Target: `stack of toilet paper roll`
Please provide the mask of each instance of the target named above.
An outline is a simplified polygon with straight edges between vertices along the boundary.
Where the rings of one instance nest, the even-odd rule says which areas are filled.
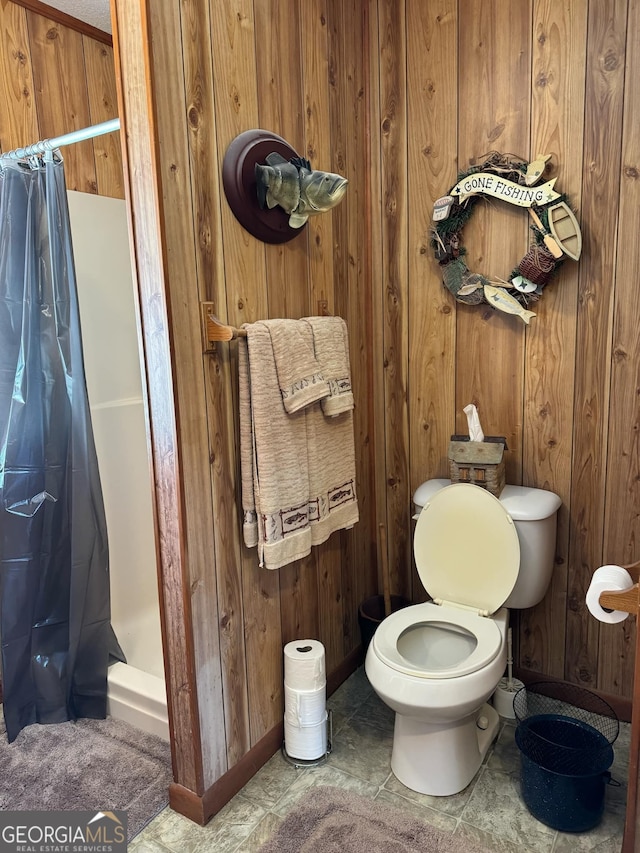
[[[607,611],[600,604],[599,600],[601,592],[623,592],[634,586],[633,580],[627,571],[623,567],[615,565],[606,565],[597,569],[594,573],[589,587],[586,594],[586,605],[591,614],[600,621],[606,623],[618,623],[627,618],[629,614],[624,611]]]
[[[284,648],[284,745],[286,753],[289,757],[304,760],[315,760],[324,756],[327,751],[327,729],[325,651],[323,644],[316,640],[306,639],[289,642]]]

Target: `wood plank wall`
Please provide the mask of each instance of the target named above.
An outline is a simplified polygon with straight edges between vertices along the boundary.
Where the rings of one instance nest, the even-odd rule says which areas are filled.
[[[282,646],[294,637],[316,636],[325,644],[329,672],[347,661],[358,649],[357,604],[377,589],[376,521],[386,521],[394,592],[421,599],[411,563],[410,498],[417,485],[428,477],[445,476],[448,437],[467,426],[461,408],[471,400],[478,405],[485,431],[508,436],[508,481],[553,489],[563,498],[553,583],[543,603],[517,620],[519,668],[630,697],[635,624],[603,626],[585,612],[584,595],[595,566],[638,559],[639,313],[635,282],[639,265],[640,153],[635,129],[640,106],[637,86],[640,25],[634,0],[524,0],[516,5],[506,0],[184,0],[179,4],[148,4],[157,146],[146,163],[159,171],[167,290],[149,301],[167,299],[179,446],[168,454],[182,469],[183,542],[175,543],[188,567],[186,608],[194,622],[186,650],[194,655],[199,713],[191,729],[201,739],[203,766],[185,766],[181,778],[195,789],[209,786],[281,722],[282,713]],[[220,317],[236,325],[261,318],[316,313],[321,302],[348,321],[356,401],[355,424],[361,521],[353,531],[335,536],[304,561],[275,573],[258,570],[255,554],[242,545],[239,524],[235,346],[220,344],[214,357],[201,355],[198,303],[212,300]],[[561,190],[568,193],[583,225],[584,249],[580,264],[568,262],[540,301],[530,327],[490,309],[457,305],[441,284],[428,239],[432,200],[445,192],[470,160],[492,149],[529,156],[548,151]],[[3,150],[115,116],[110,50],[8,1],[0,4],[3,36],[0,142]],[[342,172],[350,181],[346,200],[331,214],[314,219],[294,242],[267,246],[247,235],[231,213],[220,187],[220,168],[227,146],[238,133],[258,126],[280,133],[316,166]],[[464,233],[471,267],[505,277],[527,247],[527,225],[522,216],[497,205],[476,215]],[[122,197],[116,152],[101,139],[67,150],[69,186]],[[139,16],[140,4],[117,0],[122,21]],[[132,30],[121,38],[124,51],[143,50]]]
[[[0,150],[5,151],[57,136],[117,117],[118,113],[115,81],[113,48],[104,42],[13,2],[0,2],[0,30],[3,46],[0,61]],[[124,198],[120,141],[116,132],[67,147],[63,151],[67,188],[111,197]]]
[[[478,406],[485,433],[508,436],[507,482],[551,489],[563,498],[552,587],[540,606],[516,616],[518,667],[619,696],[632,696],[635,620],[604,626],[588,614],[583,600],[594,569],[605,563],[629,563],[640,556],[640,483],[638,458],[640,366],[636,329],[640,307],[636,283],[640,257],[637,237],[640,194],[637,124],[640,90],[635,84],[640,44],[637,4],[629,0],[523,0],[517,4],[504,0],[371,0],[379,24],[371,39],[380,56],[378,88],[371,91],[372,112],[379,111],[379,134],[372,141],[381,174],[371,196],[380,206],[383,236],[372,261],[383,270],[380,298],[384,307],[377,333],[384,337],[384,356],[374,367],[385,374],[384,441],[386,449],[387,511],[396,589],[420,599],[422,594],[411,568],[407,522],[410,494],[426,478],[447,476],[446,450],[450,433],[467,431],[462,408],[471,401]],[[432,201],[447,191],[470,162],[491,150],[524,156],[549,153],[558,189],[568,194],[582,225],[584,248],[579,265],[568,260],[535,307],[538,316],[528,326],[491,308],[458,305],[443,287],[428,241]],[[527,223],[522,214],[497,203],[478,211],[464,232],[470,268],[504,279],[527,248]]]
[[[117,0],[116,17],[124,56],[120,71],[125,103],[134,104],[145,69],[130,57],[135,49],[132,33],[139,29],[140,55],[152,44],[150,75],[157,144],[154,168],[159,180],[159,211],[165,249],[164,279],[169,312],[181,496],[172,536],[185,537],[171,546],[184,566],[184,588],[188,590],[195,670],[195,683],[183,686],[197,695],[203,775],[188,768],[176,779],[200,795],[283,725],[283,645],[296,638],[317,637],[325,644],[327,673],[346,671],[358,661],[360,642],[357,612],[360,601],[377,591],[372,384],[372,296],[368,277],[367,222],[363,212],[370,188],[364,167],[368,156],[365,69],[364,11],[360,0],[315,0],[287,5],[275,0],[185,0],[180,4],[144,4],[144,20],[139,20],[139,4]],[[219,317],[235,325],[268,317],[297,317],[326,312],[343,315],[349,327],[356,402],[354,421],[360,520],[353,530],[336,534],[307,558],[273,573],[258,567],[256,551],[244,548],[240,526],[236,344],[219,344],[215,354],[203,356],[198,303],[212,301]],[[314,219],[294,240],[282,245],[266,245],[246,233],[230,211],[219,181],[226,148],[239,133],[258,126],[277,132],[317,167],[339,172],[349,179],[348,196],[334,213]],[[176,738],[189,742],[190,725],[175,702]],[[176,591],[175,565],[163,568],[165,600]],[[156,311],[142,296],[143,329]],[[156,402],[153,381],[150,388],[152,423]],[[159,507],[174,512],[157,489]],[[132,185],[143,194],[143,183],[132,173]],[[153,347],[153,333],[145,330],[146,349]],[[160,447],[156,457],[159,472],[165,465]]]

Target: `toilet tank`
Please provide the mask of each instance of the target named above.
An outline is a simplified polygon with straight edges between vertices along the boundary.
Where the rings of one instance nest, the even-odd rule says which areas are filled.
[[[561,503],[559,496],[549,491],[530,487],[506,485],[499,498],[505,509],[513,520],[518,534],[520,547],[520,567],[517,581],[505,604],[507,608],[523,609],[532,607],[544,597],[550,583],[555,559],[557,513]],[[413,497],[415,519],[431,496],[452,482],[447,479],[432,479],[419,486]]]

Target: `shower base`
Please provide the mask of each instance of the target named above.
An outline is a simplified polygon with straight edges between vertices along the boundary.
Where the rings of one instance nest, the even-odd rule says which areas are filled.
[[[108,668],[108,694],[107,713],[114,718],[123,720],[136,727],[169,741],[169,732],[165,684],[164,680],[127,664],[117,662]]]

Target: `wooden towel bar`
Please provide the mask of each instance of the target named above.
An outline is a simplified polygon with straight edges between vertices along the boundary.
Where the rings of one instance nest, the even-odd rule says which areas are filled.
[[[203,345],[203,351],[206,353],[215,351],[215,346],[216,342],[225,342],[242,337],[246,337],[246,331],[224,323],[217,317],[213,311],[213,303],[205,302],[200,303],[201,313],[201,322]]]
[[[200,302],[201,331],[204,353],[214,353],[216,342],[226,342],[247,336],[246,330],[223,323],[215,314],[215,306],[213,302]],[[317,316],[330,316],[327,300],[321,299],[317,303]]]

